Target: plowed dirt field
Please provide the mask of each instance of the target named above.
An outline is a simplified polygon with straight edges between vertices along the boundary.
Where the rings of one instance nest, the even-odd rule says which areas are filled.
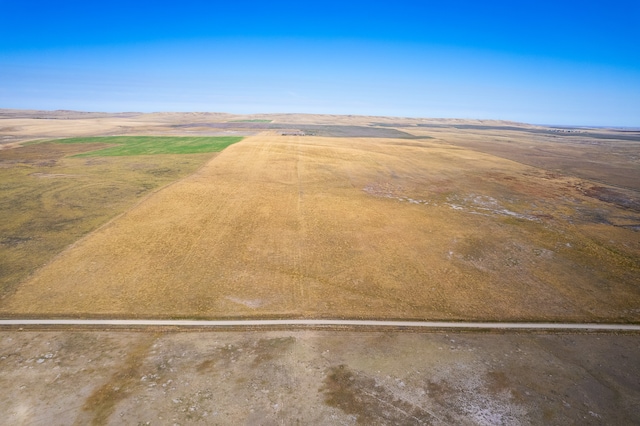
[[[639,321],[640,251],[636,230],[596,220],[605,216],[633,222],[637,214],[588,195],[589,182],[428,139],[338,138],[283,135],[269,130],[229,147],[195,174],[160,191],[130,211],[76,243],[25,282],[0,305],[3,315],[32,315],[148,317],[319,317],[493,320],[540,320]]]

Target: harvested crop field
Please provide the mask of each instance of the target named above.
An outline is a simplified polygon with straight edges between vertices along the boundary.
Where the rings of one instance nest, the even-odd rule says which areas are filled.
[[[640,211],[609,200],[634,198],[635,192],[519,163],[457,145],[442,133],[418,133],[435,139],[416,138],[284,136],[272,129],[230,146],[194,174],[158,192],[111,223],[73,245],[2,300],[0,310],[5,316],[21,315],[155,317],[319,317],[495,320],[640,321],[640,246],[635,228],[640,222]]]

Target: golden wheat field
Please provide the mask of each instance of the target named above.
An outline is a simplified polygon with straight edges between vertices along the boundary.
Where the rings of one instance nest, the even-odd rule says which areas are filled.
[[[383,318],[475,320],[640,321],[640,244],[637,231],[640,215],[636,205],[637,189],[589,179],[583,172],[562,172],[535,162],[514,147],[506,155],[488,150],[485,146],[504,147],[504,141],[491,145],[482,133],[449,129],[409,128],[405,122],[381,128],[404,129],[412,138],[391,137],[323,136],[324,128],[314,127],[304,136],[267,129],[252,130],[253,135],[225,149],[192,174],[144,199],[125,213],[71,245],[21,283],[0,302],[2,315],[216,318],[246,317]],[[516,133],[510,141],[543,147],[547,141]],[[472,147],[475,138],[484,143],[484,150]]]

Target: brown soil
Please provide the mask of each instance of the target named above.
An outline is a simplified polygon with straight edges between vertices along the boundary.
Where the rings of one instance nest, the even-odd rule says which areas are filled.
[[[522,334],[443,334],[313,331],[152,333],[112,332],[16,332],[0,331],[0,410],[5,424],[55,425],[118,424],[365,424],[369,425],[406,424],[472,424],[476,425],[517,424],[637,424],[640,420],[640,366],[640,340],[638,335]]]

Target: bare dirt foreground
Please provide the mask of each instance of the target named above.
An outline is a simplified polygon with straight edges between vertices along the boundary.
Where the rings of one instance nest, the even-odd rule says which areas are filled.
[[[640,244],[634,226],[640,219],[633,197],[623,206],[625,191],[453,145],[457,137],[439,134],[440,139],[291,136],[268,130],[229,147],[193,175],[157,193],[116,220],[76,243],[0,302],[3,315],[230,318],[235,317],[388,318],[447,320],[634,322],[640,321]]]
[[[523,424],[638,424],[640,418],[640,343],[637,335],[521,334],[401,333],[301,331],[149,333],[139,332],[108,332],[0,331],[0,410],[3,424],[21,425],[150,424],[244,424],[250,425],[301,424],[434,424],[516,425]]]

